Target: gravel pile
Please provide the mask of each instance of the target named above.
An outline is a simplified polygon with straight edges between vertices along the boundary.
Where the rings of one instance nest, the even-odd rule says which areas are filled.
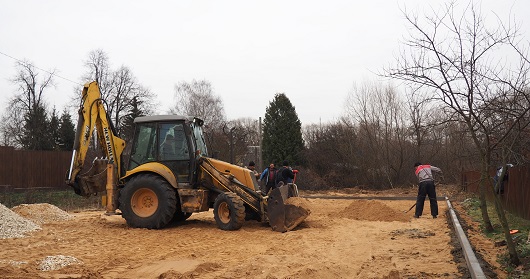
[[[13,207],[12,210],[22,216],[38,224],[45,224],[51,222],[62,221],[66,221],[74,218],[66,212],[62,210],[54,205],[49,204],[45,203],[39,203],[37,204],[23,204]]]
[[[40,226],[29,220],[22,217],[0,203],[0,239],[15,238],[25,237],[25,233],[40,230]]]
[[[82,262],[76,258],[71,256],[58,255],[54,256],[48,256],[43,259],[44,260],[38,261],[38,266],[37,268],[42,271],[47,271],[58,270],[64,267],[74,264],[82,264]]]

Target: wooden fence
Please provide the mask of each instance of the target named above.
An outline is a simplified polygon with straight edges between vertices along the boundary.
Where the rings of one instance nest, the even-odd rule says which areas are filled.
[[[0,191],[20,190],[24,190],[29,188],[34,189],[47,189],[51,188],[60,189],[65,189],[70,186],[65,184],[65,176],[70,164],[72,152],[68,151],[39,151],[17,150],[11,147],[0,146]]]
[[[0,146],[0,192],[14,190],[39,189],[67,189],[69,186],[65,184],[65,176],[70,164],[72,152],[68,151],[38,151],[16,150],[12,147],[8,147]],[[509,179],[505,184],[504,194],[501,196],[505,209],[525,219],[530,219],[530,182],[530,167],[526,166],[517,166],[509,169]],[[461,179],[461,186],[469,192],[478,193],[478,187],[480,179],[480,173],[477,171],[468,171],[462,172]],[[488,191],[488,200],[492,200],[492,191]],[[489,178],[491,183],[495,171],[492,170]],[[490,183],[487,187],[492,187]]]
[[[500,196],[505,209],[514,214],[523,218],[530,220],[530,173],[530,167],[526,166],[517,166],[508,169],[509,175],[509,180],[504,183],[504,193]],[[479,194],[479,189],[480,173],[477,171],[468,171],[462,172],[461,181],[462,187],[468,192]],[[492,184],[495,171],[491,170],[489,176],[488,187],[493,187]],[[491,201],[493,198],[493,191],[486,191],[487,195],[486,194],[487,199]]]

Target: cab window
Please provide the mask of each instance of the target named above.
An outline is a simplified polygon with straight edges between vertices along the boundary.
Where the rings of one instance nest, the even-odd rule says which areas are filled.
[[[179,183],[189,183],[190,173],[190,156],[187,137],[185,133],[186,131],[184,128],[183,123],[161,123],[159,126],[159,157],[160,162],[172,170],[176,178]]]
[[[131,153],[129,166],[129,170],[130,170],[144,163],[151,162],[156,160],[156,125],[152,123],[142,124],[137,125],[135,141]]]
[[[182,124],[160,124],[160,134],[159,143],[160,141],[159,156],[161,161],[172,160],[189,160],[189,152],[188,145],[185,134]]]
[[[200,155],[204,156],[208,156],[207,153],[208,152],[204,138],[203,132],[201,126],[200,126],[196,124],[192,124],[192,128],[194,136],[195,142],[195,148],[200,151]]]

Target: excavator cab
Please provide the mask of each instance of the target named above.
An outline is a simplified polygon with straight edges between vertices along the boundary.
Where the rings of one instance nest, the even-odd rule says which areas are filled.
[[[131,171],[140,166],[152,162],[157,162],[167,167],[174,174],[178,184],[182,186],[191,185],[196,162],[196,153],[206,155],[207,151],[200,129],[203,120],[196,118],[172,115],[165,115],[163,116],[151,116],[139,117],[135,119],[136,128],[134,138],[132,142],[132,149],[127,164],[126,170]]]

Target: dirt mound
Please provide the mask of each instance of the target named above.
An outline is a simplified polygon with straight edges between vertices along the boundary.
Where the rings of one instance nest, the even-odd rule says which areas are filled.
[[[309,207],[308,203],[305,198],[297,197],[289,197],[286,201],[285,199],[285,204],[288,204],[296,206],[302,207],[310,212],[311,211]]]
[[[337,217],[346,218],[357,220],[378,221],[390,222],[392,221],[407,222],[411,219],[402,212],[397,211],[389,207],[383,203],[379,201],[371,200],[354,200],[350,205],[345,208],[336,215]]]
[[[37,204],[21,204],[12,208],[12,212],[13,211],[22,216],[38,224],[44,224],[52,222],[69,220],[74,217],[68,214],[68,213],[53,205],[45,203],[39,203]]]
[[[388,276],[383,276],[383,279],[399,279],[401,278],[400,275],[399,271],[395,270],[393,270],[389,272]]]
[[[202,263],[197,266],[194,270],[188,272],[182,273],[178,272],[174,270],[170,270],[159,275],[157,279],[179,279],[196,278],[200,277],[201,273],[203,275],[207,273],[215,271],[222,267],[221,266],[220,264],[207,262],[206,263]]]
[[[22,217],[0,203],[0,239],[25,237],[26,233],[42,229],[40,227],[40,226],[29,220]]]

